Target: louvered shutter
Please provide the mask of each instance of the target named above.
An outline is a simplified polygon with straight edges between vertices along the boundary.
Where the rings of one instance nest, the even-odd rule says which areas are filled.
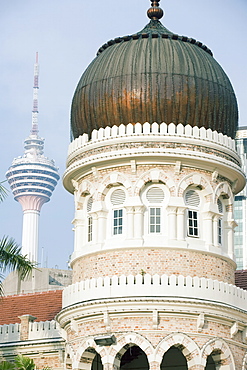
[[[223,205],[220,199],[218,198],[217,202],[218,208],[219,213],[223,213]]]
[[[120,205],[124,203],[126,196],[125,192],[121,189],[117,189],[111,194],[111,198],[110,198],[112,205]]]
[[[164,199],[164,193],[162,189],[158,187],[151,187],[147,192],[146,197],[149,203],[162,203]]]
[[[87,212],[90,212],[92,208],[93,200],[93,199],[94,198],[90,197],[87,204]]]
[[[185,195],[185,201],[186,205],[194,207],[198,207],[200,203],[200,198],[198,194],[195,190],[188,190]]]

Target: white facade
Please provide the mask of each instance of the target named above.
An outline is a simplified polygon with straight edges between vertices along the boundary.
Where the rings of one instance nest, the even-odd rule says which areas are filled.
[[[236,261],[238,269],[247,269],[247,188],[245,187],[235,198],[234,207],[234,211],[235,219],[238,225],[235,230],[235,235],[234,239]],[[238,152],[241,158],[243,171],[247,175],[247,161],[246,157],[247,151],[247,127],[243,126],[245,127],[240,127],[236,134],[236,143]]]
[[[75,196],[75,217],[74,221],[75,241],[71,262],[75,282],[63,291],[63,308],[57,317],[66,339],[66,366],[74,369],[95,368],[95,361],[101,361],[104,369],[124,369],[122,361],[128,348],[140,348],[146,356],[150,369],[163,369],[163,357],[173,348],[179,348],[187,363],[186,369],[217,369],[237,370],[246,366],[246,351],[241,349],[246,339],[246,292],[234,286],[234,230],[236,226],[233,213],[234,194],[242,190],[245,184],[245,178],[241,168],[241,160],[235,149],[235,140],[209,129],[163,123],[143,124],[136,123],[93,130],[91,139],[85,134],[72,142],[69,147],[67,167],[64,177],[64,185]],[[97,345],[98,338],[115,338],[111,345]]]
[[[212,185],[197,170],[211,171],[211,183],[216,183],[220,173],[231,170],[231,181],[236,183],[238,189],[244,185],[244,177],[239,167],[240,159],[235,150],[235,142],[226,136],[201,128],[179,125],[153,124],[146,123],[143,126],[139,124],[102,129],[93,132],[91,141],[87,141],[87,135],[74,140],[70,145],[68,157],[68,166],[64,178],[64,185],[70,190],[75,186],[76,213],[74,222],[75,228],[75,245],[72,261],[89,253],[95,253],[99,250],[105,250],[130,247],[136,248],[154,245],[158,247],[179,248],[187,248],[215,253],[230,259],[234,259],[233,240],[235,224],[232,211],[233,194],[229,184],[225,181],[220,182],[214,191]],[[111,173],[103,182],[98,182],[96,169],[93,182],[86,181],[78,183],[72,176],[78,173],[79,168],[83,168],[83,175],[87,174],[90,169],[96,168],[97,164],[97,170],[112,168]],[[150,210],[160,209],[162,222],[160,230],[150,232]],[[188,213],[191,208],[198,220],[198,234],[189,235],[188,226]],[[122,209],[122,227],[121,232],[113,231],[114,215],[114,210]],[[146,193],[150,187],[163,193],[163,198],[155,200],[148,201]],[[185,195],[187,190],[192,190],[198,197],[198,204],[186,203]],[[125,165],[130,166],[134,183],[127,176],[123,176],[118,168]],[[122,189],[124,196],[114,205],[111,200],[112,194]],[[147,165],[153,168],[137,177],[136,166]],[[182,179],[181,174],[186,167],[193,167],[192,172]],[[222,241],[218,238],[219,219],[222,219]],[[224,215],[219,211],[217,202],[219,198],[224,205]],[[166,168],[170,170],[166,174],[157,167],[163,165],[164,155]],[[223,146],[226,155],[221,157],[216,155]],[[91,237],[88,236],[88,222],[92,223]],[[88,213],[88,202],[92,196],[94,200]],[[126,148],[113,150],[107,149],[116,147],[120,144]],[[145,187],[145,176],[151,178],[149,184]],[[176,184],[174,180],[176,176],[181,178],[180,183]],[[194,145],[198,150],[191,150],[188,143]],[[171,148],[169,143],[177,143],[176,148]],[[208,154],[206,149],[210,146],[213,153]],[[93,154],[96,148],[100,148],[98,154]],[[151,146],[147,149],[145,145],[148,141]],[[107,183],[114,184],[108,189]],[[119,221],[115,216],[116,227]],[[129,147],[132,142],[133,148]],[[192,182],[191,186],[187,185]]]

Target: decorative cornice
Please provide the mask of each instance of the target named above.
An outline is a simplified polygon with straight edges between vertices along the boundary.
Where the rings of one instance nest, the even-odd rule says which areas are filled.
[[[135,160],[135,166],[141,163],[155,164],[160,163],[169,163],[176,165],[180,162],[185,166],[207,170],[214,172],[217,166],[218,178],[224,173],[229,174],[229,179],[232,183],[237,180],[236,184],[236,192],[240,191],[244,185],[245,179],[241,169],[241,160],[235,149],[235,141],[227,136],[218,133],[209,129],[180,125],[176,126],[172,123],[168,125],[164,123],[159,125],[156,123],[151,124],[147,123],[143,124],[137,123],[134,125],[130,124],[126,126],[124,125],[103,128],[93,131],[91,140],[89,142],[87,133],[70,143],[67,162],[67,169],[64,175],[64,185],[68,191],[73,192],[73,187],[71,181],[77,179],[76,174],[80,174],[80,177],[91,172],[94,167],[103,168],[121,165],[127,161]]]
[[[147,122],[143,124],[138,123],[132,124],[130,123],[126,126],[122,124],[118,127],[117,126],[102,128],[92,131],[92,137],[89,141],[88,134],[84,134],[75,139],[69,146],[68,155],[68,163],[70,160],[70,155],[73,155],[73,151],[83,146],[91,144],[94,142],[99,142],[119,137],[130,136],[139,136],[148,135],[150,140],[150,136],[182,136],[189,137],[222,145],[234,151],[235,151],[235,140],[227,136],[210,129],[200,128],[196,126],[193,127],[189,125],[185,126],[181,124],[176,125],[172,123],[168,124],[164,123],[158,124],[154,122],[151,124]]]

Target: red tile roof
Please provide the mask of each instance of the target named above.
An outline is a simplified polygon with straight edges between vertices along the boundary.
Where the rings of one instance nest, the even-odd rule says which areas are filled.
[[[53,320],[56,314],[61,310],[62,306],[62,290],[50,291],[18,295],[7,296],[0,299],[0,325],[14,323],[20,323],[20,320],[18,316],[29,314],[37,318],[36,322],[37,321],[42,321]]]
[[[247,290],[247,270],[239,270],[235,271],[235,285],[243,289]]]

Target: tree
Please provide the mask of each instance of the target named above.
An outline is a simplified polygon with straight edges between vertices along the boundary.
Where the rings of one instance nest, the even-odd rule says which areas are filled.
[[[34,370],[35,366],[35,364],[33,360],[28,357],[26,357],[22,355],[18,355],[15,360],[15,367],[19,370]]]
[[[29,357],[21,355],[17,355],[15,358],[14,362],[5,361],[1,361],[0,364],[0,370],[32,370],[37,369],[35,365],[34,360],[29,358]],[[41,370],[53,370],[49,367],[46,367]]]
[[[3,361],[1,362],[0,363],[0,370],[15,370],[15,365],[12,363],[7,361]]]
[[[4,187],[3,182],[0,182],[0,202],[4,200],[6,198],[8,193],[6,188]]]
[[[4,292],[3,291],[3,287],[2,283],[3,279],[3,273],[7,271],[17,271],[21,280],[25,279],[35,266],[35,264],[28,260],[27,256],[23,256],[21,253],[21,247],[13,240],[15,239],[5,236],[0,240],[0,296],[2,296]],[[0,202],[4,200],[7,194],[7,189],[3,186],[3,182],[0,182]]]

